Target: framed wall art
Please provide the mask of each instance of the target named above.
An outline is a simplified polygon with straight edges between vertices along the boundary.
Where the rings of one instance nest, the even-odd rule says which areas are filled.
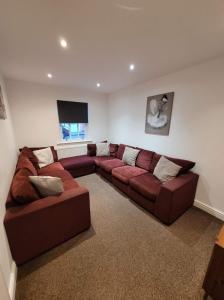
[[[145,133],[151,134],[162,135],[169,135],[170,126],[172,111],[173,102],[174,96],[174,92],[168,92],[170,93],[166,93],[148,97],[147,100],[146,116],[145,129]]]

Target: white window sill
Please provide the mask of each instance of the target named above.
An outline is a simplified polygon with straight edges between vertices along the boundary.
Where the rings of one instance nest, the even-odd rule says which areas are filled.
[[[68,141],[65,141],[58,143],[56,147],[55,148],[57,149],[77,147],[84,145],[85,145],[92,142],[92,139],[86,139],[82,140]]]

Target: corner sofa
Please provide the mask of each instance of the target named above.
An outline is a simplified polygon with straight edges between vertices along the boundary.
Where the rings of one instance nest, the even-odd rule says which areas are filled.
[[[56,151],[52,148],[54,155],[54,163],[44,168],[38,169],[32,156],[29,151],[22,150],[18,161],[16,173],[22,167],[27,169],[33,174],[55,176],[62,178],[65,191],[60,196],[48,197],[34,201],[28,204],[18,205],[13,199],[10,192],[6,204],[6,213],[4,222],[12,255],[18,265],[40,254],[75,235],[89,228],[90,224],[89,194],[87,190],[79,185],[73,178],[90,174],[96,172],[113,184],[137,203],[155,216],[165,224],[170,225],[189,208],[193,205],[198,179],[198,175],[190,171],[196,163],[186,160],[168,157],[168,159],[181,166],[181,168],[177,177],[165,183],[161,183],[153,174],[154,169],[159,160],[161,155],[149,150],[138,148],[139,152],[137,157],[135,166],[126,165],[122,160],[123,154],[126,146],[131,147],[123,144],[109,144],[110,156],[96,156],[96,144],[87,144],[87,155],[82,155],[58,160]],[[26,163],[20,164],[21,156],[27,156]],[[29,166],[33,165],[34,169]]]

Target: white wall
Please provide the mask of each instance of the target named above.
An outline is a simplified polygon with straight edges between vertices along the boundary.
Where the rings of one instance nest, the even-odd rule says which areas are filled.
[[[15,168],[17,157],[17,152],[14,137],[11,118],[10,113],[8,108],[7,97],[4,82],[2,77],[0,74],[0,84],[3,89],[3,95],[7,111],[7,119],[5,120],[0,119],[0,139],[1,143],[0,148],[0,207],[0,267],[5,281],[8,288],[12,285],[13,275],[12,273],[14,269],[10,252],[7,239],[5,234],[5,230],[3,225],[3,221],[5,213],[5,203],[9,190],[12,178]],[[2,275],[0,279],[2,279]],[[2,289],[2,282],[1,287]]]
[[[218,216],[224,218],[223,184],[224,155],[224,57],[172,74],[141,84],[122,90],[109,96],[109,138],[113,141],[119,143],[125,143],[151,149],[159,153],[192,160],[196,162],[196,166],[195,171],[200,174],[200,179],[196,198],[204,209],[210,210],[214,208]],[[146,97],[171,91],[175,92],[174,102],[170,132],[170,136],[162,136],[145,134]]]
[[[7,80],[6,84],[15,131],[16,140],[19,147],[28,146],[42,146],[55,145],[61,142],[58,117],[56,100],[69,100],[84,102],[88,102],[89,116],[89,137],[94,141],[100,141],[107,138],[107,119],[107,103],[105,94],[96,93],[74,88],[40,84],[33,83],[14,80]]]

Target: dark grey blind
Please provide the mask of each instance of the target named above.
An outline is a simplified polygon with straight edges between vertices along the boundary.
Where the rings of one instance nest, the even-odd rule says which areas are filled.
[[[88,103],[81,102],[77,102],[67,101],[57,100],[58,113],[59,117],[59,122],[62,123],[88,123]]]

